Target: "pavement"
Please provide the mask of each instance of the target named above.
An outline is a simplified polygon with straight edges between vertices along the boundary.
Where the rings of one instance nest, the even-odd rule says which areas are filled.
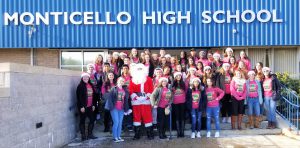
[[[168,147],[177,148],[191,148],[195,147],[214,148],[253,148],[294,148],[300,148],[300,140],[290,137],[286,136],[282,134],[282,129],[279,128],[275,129],[266,129],[267,123],[266,121],[262,121],[260,129],[249,129],[246,124],[243,124],[243,130],[231,130],[230,123],[221,123],[220,138],[206,138],[206,130],[202,130],[201,133],[202,138],[191,139],[190,136],[191,132],[190,128],[191,124],[186,124],[185,129],[185,138],[176,138],[176,131],[171,131],[172,139],[163,140],[159,139],[157,135],[156,135],[154,140],[148,140],[145,133],[143,133],[143,137],[139,140],[132,140],[134,133],[130,132],[125,129],[122,133],[122,138],[126,140],[124,142],[116,143],[113,142],[111,132],[106,133],[102,132],[103,130],[103,125],[96,124],[94,131],[94,135],[100,138],[93,140],[89,140],[82,142],[80,140],[80,134],[78,133],[76,137],[72,142],[65,146],[65,148],[121,148],[125,147],[136,148],[153,148],[157,147],[162,148],[170,148]],[[166,133],[168,137],[170,134],[168,130]],[[214,130],[212,130],[212,137],[214,136]],[[212,129],[215,129],[214,125],[212,125]],[[243,122],[247,124],[247,121]]]
[[[89,140],[82,143],[77,138],[78,142],[74,142],[64,147],[67,148],[128,148],[126,147],[135,148],[178,148],[200,148],[198,147],[205,148],[264,148],[300,148],[300,141],[295,139],[290,138],[282,135],[240,135],[238,136],[229,136],[217,138],[208,138],[204,137],[200,138],[192,139],[187,136],[184,138],[175,138],[168,140],[161,140],[157,137],[153,140],[147,140],[145,136],[139,140],[132,140],[132,137],[124,137],[125,141],[120,143],[114,143],[111,138],[105,137],[100,138],[93,140]]]

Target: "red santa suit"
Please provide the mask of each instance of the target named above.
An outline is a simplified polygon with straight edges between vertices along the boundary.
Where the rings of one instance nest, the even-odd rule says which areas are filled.
[[[150,99],[151,94],[153,91],[153,83],[151,78],[149,77],[147,77],[146,81],[142,84],[136,84],[131,80],[129,84],[129,90],[131,99],[133,114],[133,125],[136,126],[140,126],[142,122],[145,124],[145,127],[149,127],[152,126],[152,109]]]

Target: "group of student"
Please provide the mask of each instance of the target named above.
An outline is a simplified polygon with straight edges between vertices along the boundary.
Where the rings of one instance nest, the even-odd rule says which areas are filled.
[[[152,78],[154,89],[150,97],[152,108],[153,127],[158,129],[158,134],[160,139],[168,138],[165,133],[169,123],[169,109],[172,109],[172,118],[174,119],[177,132],[177,137],[184,137],[184,132],[187,112],[190,118],[192,131],[191,138],[201,138],[201,119],[206,116],[206,124],[207,132],[206,137],[211,137],[211,126],[213,117],[216,130],[214,137],[220,137],[220,122],[225,123],[230,123],[233,130],[237,129],[242,130],[243,115],[245,114],[245,105],[249,106],[247,112],[250,128],[260,128],[261,115],[266,114],[268,123],[267,129],[272,129],[276,127],[276,101],[281,98],[279,94],[280,88],[280,84],[276,76],[269,67],[263,67],[263,63],[259,62],[253,67],[245,52],[241,51],[238,58],[234,56],[232,48],[227,48],[222,55],[218,51],[214,53],[208,50],[200,50],[198,56],[195,49],[191,49],[189,55],[185,51],[181,51],[179,56],[172,56],[162,49],[157,53],[153,53],[148,49],[144,49],[141,53],[134,47],[129,53],[125,52],[115,52],[108,54],[105,62],[101,55],[96,56],[95,63],[87,65],[87,71],[81,75],[81,81],[77,88],[77,102],[80,115],[80,129],[83,140],[96,138],[92,133],[95,119],[99,118],[99,113],[103,111],[105,132],[109,132],[111,119],[113,123],[112,131],[114,141],[117,142],[125,141],[121,137],[123,118],[127,127],[132,127],[131,100],[128,90],[128,86],[132,75],[129,70],[132,63],[143,63],[148,69],[148,76]],[[90,120],[87,136],[85,130],[85,119],[87,116]],[[151,135],[147,138],[154,139]]]

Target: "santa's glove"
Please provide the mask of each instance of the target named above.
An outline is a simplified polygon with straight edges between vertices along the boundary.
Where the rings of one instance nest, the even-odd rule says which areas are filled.
[[[130,109],[125,113],[128,115],[130,115],[132,112],[132,110]]]

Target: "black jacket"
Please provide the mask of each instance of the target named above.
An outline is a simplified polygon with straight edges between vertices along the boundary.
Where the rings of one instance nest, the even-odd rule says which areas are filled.
[[[202,90],[201,91],[200,100],[199,105],[198,112],[201,112],[206,110],[207,103],[207,99],[205,91],[205,89],[204,89]],[[192,89],[190,88],[188,88],[186,95],[186,102],[187,108],[190,112],[192,109]],[[202,87],[204,88],[205,87],[201,86]]]
[[[109,102],[107,102],[109,110],[113,110],[117,101],[118,97],[118,90],[117,86],[114,86],[109,93],[109,98],[106,100]],[[124,103],[123,108],[126,113],[129,109],[129,102],[128,104],[129,96],[129,92],[126,86],[123,86],[123,88],[125,92]]]
[[[78,86],[77,87],[76,93],[77,99],[77,106],[79,110],[82,108],[87,108],[87,90],[86,83],[85,83],[81,80]],[[89,82],[89,83],[91,86],[93,90],[93,97],[92,95],[93,99],[93,106],[96,106],[97,104],[96,96],[94,95],[96,95],[94,86],[92,85],[90,81]]]

